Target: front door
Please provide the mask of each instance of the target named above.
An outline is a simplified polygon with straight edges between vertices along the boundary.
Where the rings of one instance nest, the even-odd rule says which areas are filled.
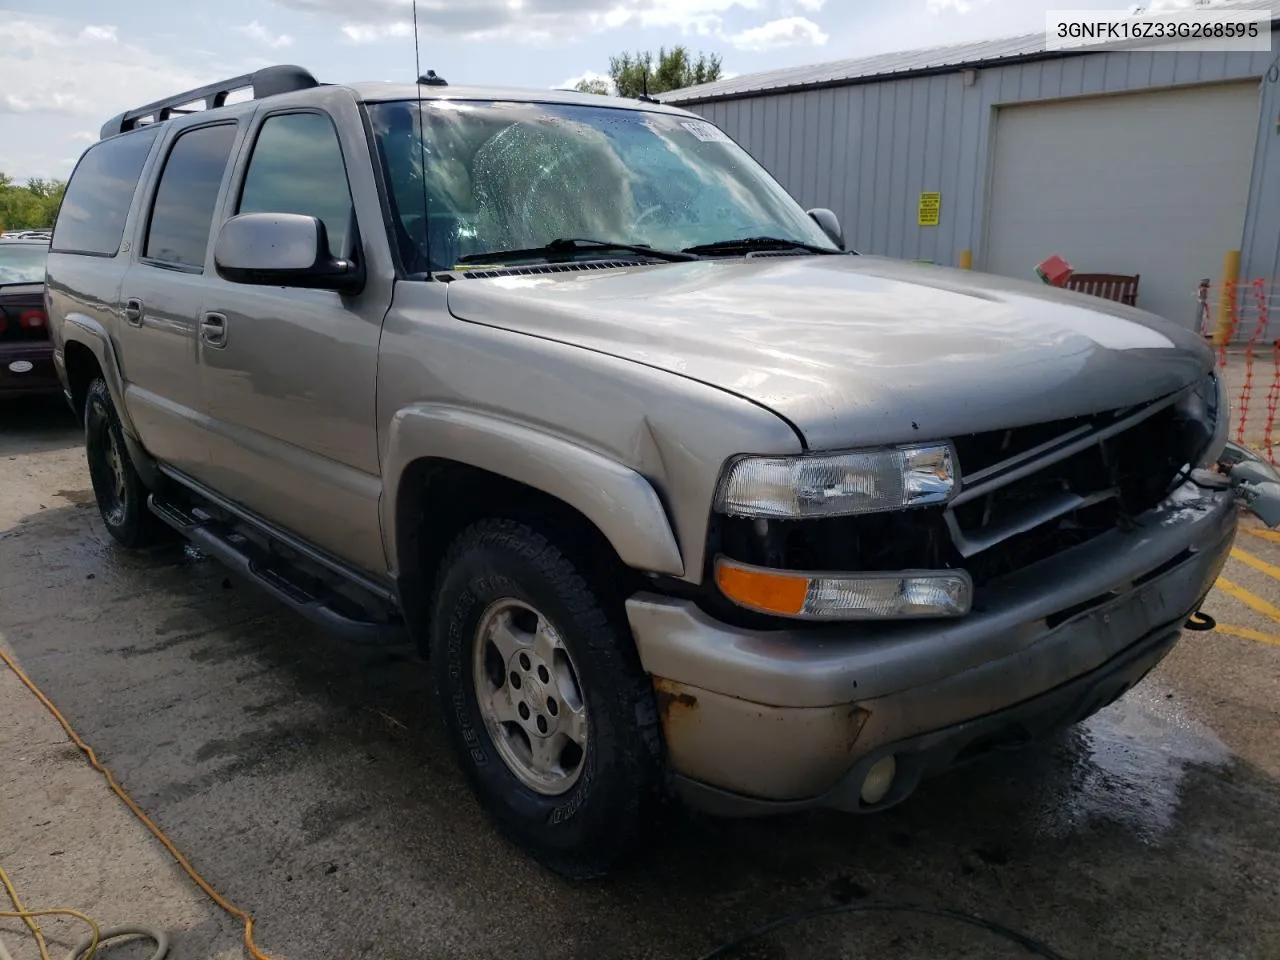
[[[205,479],[208,454],[197,346],[200,305],[209,287],[211,270],[205,271],[212,224],[237,133],[235,121],[184,129],[169,143],[160,177],[138,228],[134,258],[126,270],[120,295],[121,319],[116,328],[128,411],[146,449],[156,458],[198,479]]]
[[[200,341],[205,404],[209,413],[211,484],[218,492],[274,524],[300,536],[350,564],[376,573],[386,569],[377,508],[381,494],[375,413],[378,348],[382,320],[390,302],[390,279],[371,279],[361,294],[349,296],[330,291],[245,285],[217,279],[202,303],[203,315],[214,334]],[[357,227],[344,155],[351,165],[369,165],[368,147],[362,142],[343,143],[330,113],[297,109],[263,113],[250,133],[250,151],[237,172],[239,187],[226,213],[278,212],[315,216],[325,224],[334,256],[363,258],[360,231],[382,229],[376,205]]]

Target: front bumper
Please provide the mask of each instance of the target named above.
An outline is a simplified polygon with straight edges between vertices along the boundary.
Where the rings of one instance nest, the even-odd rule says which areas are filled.
[[[1211,588],[1229,553],[1237,525],[1233,494],[1187,484],[1128,530],[1116,530],[1060,556],[1029,567],[989,587],[980,609],[959,620],[832,627],[820,630],[767,632],[740,630],[713,620],[692,603],[644,594],[627,601],[628,615],[643,664],[654,678],[670,760],[689,801],[718,813],[747,814],[820,806],[855,810],[884,808],[905,798],[922,778],[993,746],[1022,741],[1095,712],[1136,683],[1173,647],[1182,624]],[[858,795],[870,765],[891,754],[899,770],[885,798],[868,809]]]
[[[0,344],[0,397],[8,397],[41,394],[56,394],[63,390],[53,362],[53,345],[48,339]]]

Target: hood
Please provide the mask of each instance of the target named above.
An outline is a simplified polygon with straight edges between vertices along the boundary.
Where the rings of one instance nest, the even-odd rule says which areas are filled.
[[[448,303],[454,317],[568,343],[659,368],[727,390],[773,410],[796,426],[811,449],[823,449],[943,438],[1065,418],[1133,405],[1176,391],[1212,369],[1212,352],[1195,333],[1135,309],[1086,295],[964,271],[867,256],[817,256],[713,260],[604,270],[457,280],[448,285]]]

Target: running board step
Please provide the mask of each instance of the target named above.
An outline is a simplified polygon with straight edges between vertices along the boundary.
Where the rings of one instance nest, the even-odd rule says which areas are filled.
[[[290,575],[292,571],[284,560],[271,555],[256,543],[236,534],[230,526],[216,520],[197,516],[181,505],[157,499],[154,494],[147,499],[150,511],[198,547],[249,579],[301,615],[347,641],[361,646],[388,646],[410,642],[403,624],[396,622],[385,623],[353,617],[335,608],[336,593],[327,597],[300,583]]]

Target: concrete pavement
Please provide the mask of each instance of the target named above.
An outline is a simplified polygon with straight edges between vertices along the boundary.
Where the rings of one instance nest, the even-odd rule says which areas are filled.
[[[1206,609],[1235,633],[1190,633],[1153,676],[1101,715],[1032,751],[971,767],[929,784],[911,802],[868,819],[820,813],[757,822],[685,821],[635,866],[600,884],[569,884],[543,872],[496,836],[468,792],[439,728],[426,670],[407,651],[352,651],[179,545],[133,556],[112,547],[96,518],[77,429],[56,407],[0,414],[0,639],[149,813],[220,891],[258,918],[258,944],[279,958],[695,958],[770,919],[823,905],[889,898],[976,913],[1012,927],[1070,957],[1280,957],[1280,643],[1280,624],[1250,602],[1249,595],[1280,607],[1280,580],[1236,558],[1224,574],[1242,593],[1215,592]],[[139,919],[175,930],[177,958],[239,957],[239,928],[210,905],[66,742],[52,718],[0,667],[0,859],[30,905],[75,905],[110,923]],[[1023,957],[1027,953],[980,930],[900,915],[851,915],[793,925],[727,954],[737,960],[814,960],[833,957]],[[1238,547],[1280,568],[1280,543],[1242,534]],[[36,955],[18,923],[0,920],[0,936],[22,958]]]

